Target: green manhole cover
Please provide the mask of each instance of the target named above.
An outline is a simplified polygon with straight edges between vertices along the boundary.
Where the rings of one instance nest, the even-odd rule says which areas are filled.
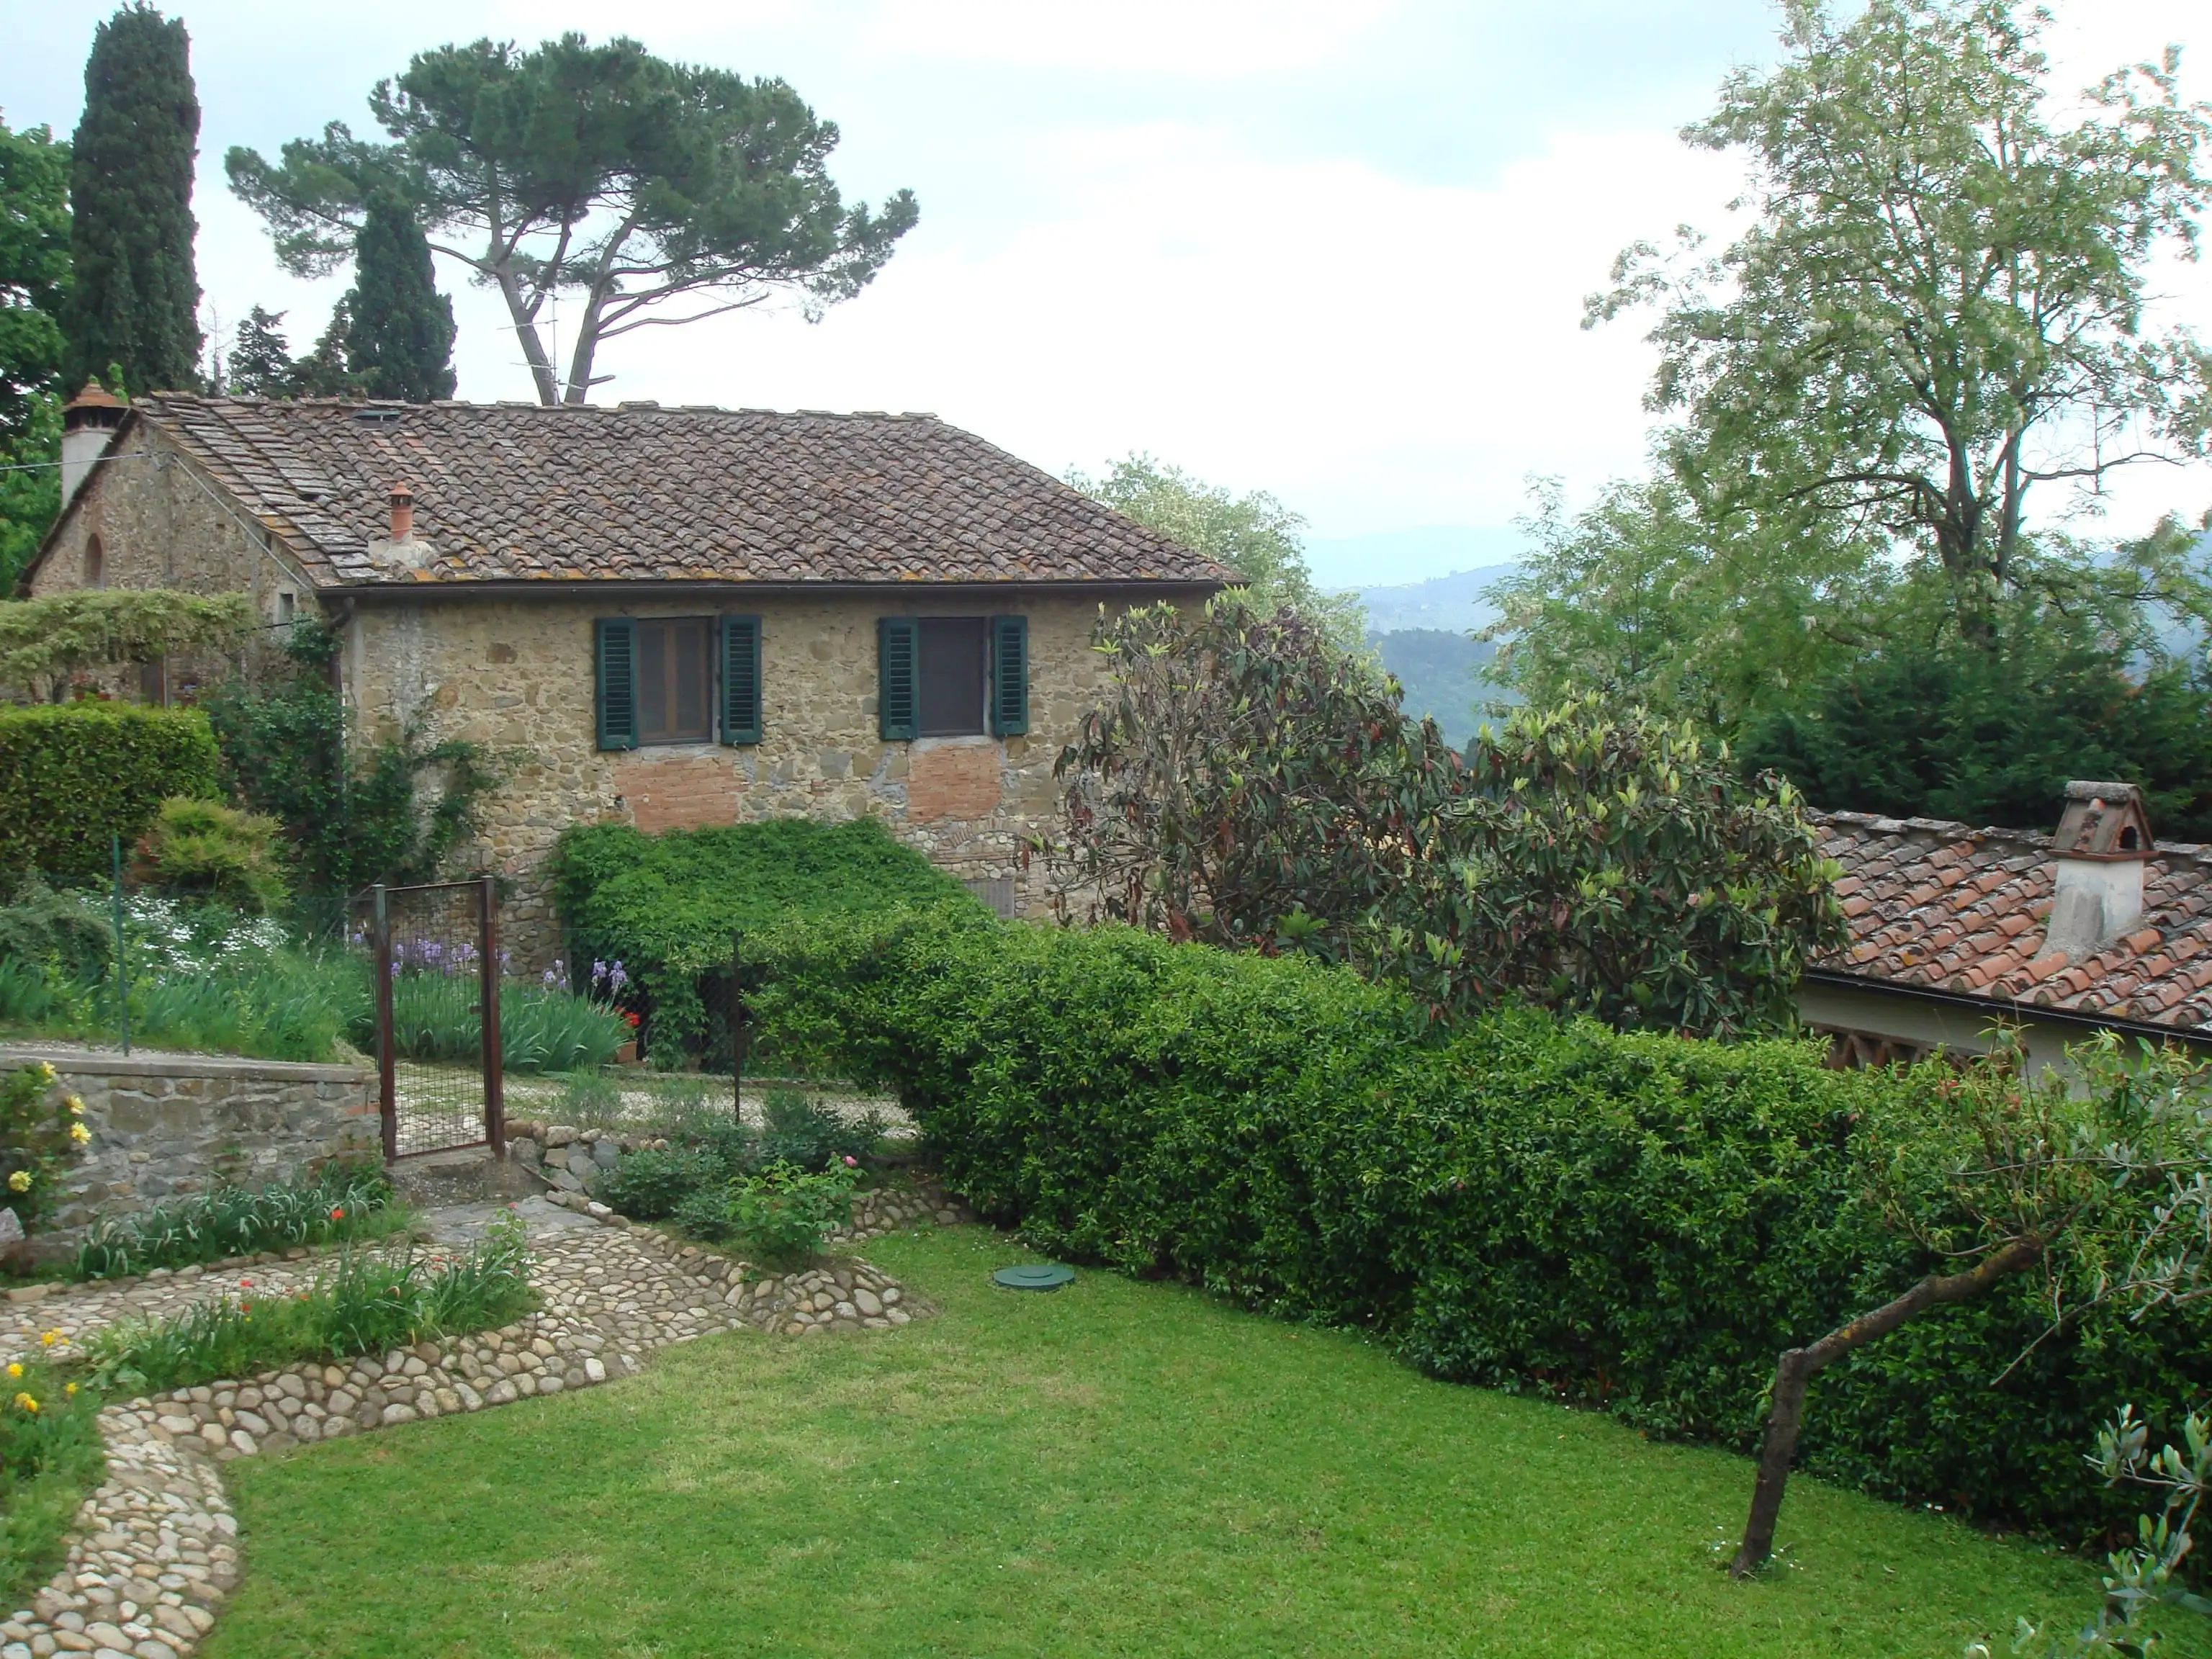
[[[1058,1265],[1026,1265],[1000,1269],[993,1274],[993,1283],[1005,1288],[1033,1291],[1055,1291],[1072,1282],[1076,1275],[1072,1268]]]

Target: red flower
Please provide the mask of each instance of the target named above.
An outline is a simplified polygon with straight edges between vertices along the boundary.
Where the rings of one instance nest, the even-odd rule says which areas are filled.
[[[641,1016],[634,1012],[627,1012],[623,1016],[628,1024],[634,1030],[637,1029],[641,1024]]]
[[[245,1289],[251,1288],[252,1282],[250,1278],[242,1278],[240,1281],[240,1289]]]
[[[344,1212],[342,1207],[335,1206],[330,1211],[330,1218],[334,1221],[342,1221],[344,1217]]]

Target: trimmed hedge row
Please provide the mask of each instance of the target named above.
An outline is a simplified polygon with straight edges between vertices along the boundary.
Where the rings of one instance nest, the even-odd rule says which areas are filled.
[[[111,835],[119,835],[127,850],[152,823],[166,797],[216,798],[220,755],[207,720],[198,711],[95,701],[0,709],[0,874],[38,872],[65,878],[104,874],[111,866]]]
[[[1508,1012],[1425,1045],[1406,1038],[1407,1007],[1395,993],[1310,963],[1180,945],[1123,928],[1064,933],[939,915],[831,921],[780,934],[759,1008],[781,1048],[896,1089],[927,1129],[951,1187],[1042,1248],[1133,1273],[1182,1276],[1278,1315],[1372,1328],[1434,1375],[1510,1389],[1541,1389],[1595,1404],[1651,1433],[1753,1447],[1775,1355],[1909,1284],[1929,1262],[1881,1227],[1864,1203],[1852,1132],[1867,1114],[1911,1113],[1924,1081],[1825,1070],[1815,1046],[1780,1042],[1721,1045]],[[1816,1379],[1800,1467],[1884,1494],[2086,1540],[2132,1522],[2130,1500],[2102,1491],[2080,1462],[2097,1426],[2124,1401],[2167,1430],[2212,1384],[2212,1314],[2191,1310],[2136,1325],[2110,1315],[2046,1340],[2001,1384],[1993,1381],[2045,1329],[2032,1284],[2014,1284],[1985,1304],[1940,1310]]]
[[[727,1064],[726,1030],[709,1009],[724,1006],[733,928],[754,936],[793,920],[943,904],[979,915],[988,914],[962,884],[894,839],[879,819],[867,817],[833,824],[797,818],[649,835],[626,825],[574,826],[557,837],[550,868],[556,903],[567,927],[574,961],[622,962],[647,1016],[647,1034],[653,1054],[675,1060],[691,1052]]]

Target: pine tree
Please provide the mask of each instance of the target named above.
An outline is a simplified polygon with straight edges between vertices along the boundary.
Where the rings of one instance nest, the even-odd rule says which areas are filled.
[[[291,366],[293,395],[314,398],[358,398],[365,395],[360,379],[347,370],[353,327],[350,313],[355,295],[349,289],[334,305],[331,320],[308,356],[295,360]]]
[[[388,189],[370,192],[363,223],[356,238],[356,281],[350,297],[350,329],[346,345],[347,369],[370,397],[423,402],[453,397],[457,380],[450,362],[456,329],[450,300],[436,291],[430,249],[406,201]]]
[[[285,313],[270,312],[257,305],[250,309],[248,318],[237,326],[234,346],[227,356],[225,380],[230,395],[244,397],[286,398],[295,394],[298,377],[281,326]]]
[[[86,68],[86,103],[72,145],[71,198],[73,277],[66,380],[73,386],[118,365],[131,392],[197,386],[201,336],[195,319],[200,295],[195,270],[191,192],[200,113],[189,70],[189,40],[181,20],[168,20],[141,1],[124,8],[99,27]]]

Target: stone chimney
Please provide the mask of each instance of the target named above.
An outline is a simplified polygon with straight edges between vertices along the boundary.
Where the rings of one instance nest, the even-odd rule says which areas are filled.
[[[2090,957],[2132,928],[2143,912],[2143,865],[2154,853],[2152,836],[2139,789],[2130,784],[2075,781],[2067,784],[2064,809],[2051,847],[2056,864],[2054,901],[2046,931],[2044,954],[2062,951],[2073,963]]]
[[[94,380],[89,380],[63,411],[64,430],[61,448],[61,502],[65,507],[83,483],[120,422],[126,406]]]

